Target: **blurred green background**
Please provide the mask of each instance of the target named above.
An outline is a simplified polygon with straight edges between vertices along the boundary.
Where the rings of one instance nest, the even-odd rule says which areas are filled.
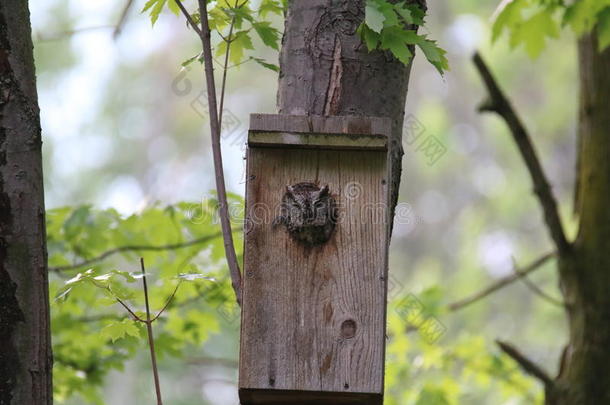
[[[392,278],[386,379],[388,404],[541,404],[542,388],[496,350],[494,338],[512,342],[554,374],[566,335],[563,309],[533,293],[520,281],[458,312],[449,312],[446,306],[513,272],[514,264],[524,265],[552,249],[524,166],[504,123],[495,116],[478,114],[476,109],[486,93],[470,59],[473,52],[480,49],[530,130],[559,201],[561,212],[571,234],[575,229],[571,211],[574,164],[577,81],[576,49],[573,34],[567,32],[547,46],[540,58],[532,62],[523,50],[510,50],[505,39],[492,45],[490,28],[497,0],[464,0],[457,2],[429,0],[428,32],[448,53],[451,70],[443,77],[418,54],[412,72],[405,112],[423,124],[426,136],[435,136],[447,150],[433,165],[416,146],[406,144],[400,198],[402,219],[395,223],[390,256]],[[165,11],[153,29],[147,16],[139,14],[144,2],[136,1],[119,36],[114,39],[112,26],[117,23],[125,1],[38,0],[30,3],[42,120],[47,208],[88,204],[98,208],[113,208],[125,217],[149,207],[203,200],[214,187],[208,123],[204,114],[202,71],[197,62],[182,70],[181,62],[198,53],[198,40],[181,19]],[[237,405],[238,322],[207,302],[209,316],[199,324],[206,334],[178,355],[162,357],[161,376],[167,404]],[[238,195],[244,194],[244,144],[250,112],[275,112],[277,74],[251,62],[229,69],[223,153],[229,190]],[[113,371],[103,381],[103,397],[106,404],[149,404],[153,402],[152,379],[143,339],[122,371]],[[413,297],[424,306],[426,315],[443,327],[441,335],[432,339],[410,326],[401,309]],[[551,296],[560,298],[552,260],[529,278]],[[89,403],[93,400],[78,395],[57,400],[70,404]],[[256,54],[276,63],[278,54],[258,46]],[[136,270],[135,261],[119,263]]]

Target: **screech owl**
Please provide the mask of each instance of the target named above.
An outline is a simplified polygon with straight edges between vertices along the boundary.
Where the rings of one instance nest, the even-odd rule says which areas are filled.
[[[281,204],[280,216],[274,220],[274,227],[283,224],[292,238],[308,246],[314,246],[322,244],[329,240],[336,224],[337,214],[335,202],[329,191],[328,184],[322,187],[310,182],[303,182],[287,186]]]

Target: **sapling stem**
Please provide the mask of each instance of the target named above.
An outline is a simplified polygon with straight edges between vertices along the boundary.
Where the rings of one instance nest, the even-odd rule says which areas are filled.
[[[157,401],[157,405],[163,405],[162,399],[157,365],[152,326],[153,319],[151,319],[148,291],[146,276],[146,272],[143,258],[140,258],[140,261],[142,273],[142,279],[146,310],[146,319],[144,323],[146,324],[149,346],[156,393]]]

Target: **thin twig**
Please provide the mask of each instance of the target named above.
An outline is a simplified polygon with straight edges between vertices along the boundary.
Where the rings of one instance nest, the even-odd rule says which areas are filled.
[[[181,284],[181,281],[179,281],[175,288],[173,292],[167,300],[164,306],[163,307],[151,321],[152,322],[153,322],[159,318],[167,308],[169,305],[173,300]]]
[[[538,269],[549,260],[555,256],[556,252],[550,252],[537,259],[529,265],[522,269],[514,272],[515,273],[498,280],[484,289],[468,297],[455,302],[449,305],[449,311],[456,311],[461,309],[482,299],[506,286]]]
[[[188,24],[193,28],[200,38],[203,36],[203,33],[195,22],[190,14],[186,9],[183,4],[181,0],[175,0],[176,3],[187,20]]]
[[[231,43],[232,41],[229,36],[228,38],[223,35],[222,32],[219,31],[217,32],[218,34],[224,42]]]
[[[99,314],[101,315],[89,316],[84,316],[76,318],[75,319],[80,322],[95,322],[105,320],[117,320],[122,319],[116,314]],[[178,289],[178,285],[166,302],[163,308],[150,322],[155,322],[162,314],[173,301]],[[200,293],[195,296],[183,301],[176,304],[176,307],[183,307],[199,300],[204,297],[203,293]],[[142,323],[146,323],[146,320],[139,317],[131,310],[127,306],[124,302],[116,301],[120,304],[128,311],[134,320]],[[115,294],[113,294],[114,298],[117,299]]]
[[[59,272],[76,269],[82,267],[87,266],[93,263],[101,261],[115,254],[130,251],[153,251],[172,250],[184,248],[207,242],[218,237],[222,236],[222,231],[214,234],[195,239],[187,242],[163,245],[131,245],[123,246],[111,249],[93,258],[85,260],[76,264],[52,267],[49,268],[49,271]]]
[[[219,119],[212,58],[211,45],[210,39],[211,35],[208,20],[207,6],[205,0],[198,0],[200,15],[202,35],[200,37],[203,49],[205,74],[210,118],[210,124],[214,165],[215,172],[216,188],[218,196],[221,226],[223,234],[225,252],[232,281],[232,285],[235,292],[238,304],[241,305],[241,274],[235,251],[229,216],[221,151]]]
[[[105,286],[97,282],[94,279],[90,281],[98,288],[104,289],[109,292],[109,293],[133,318],[135,320],[141,322],[145,322],[145,320],[144,320],[135,314],[136,313],[116,295],[109,286]]]
[[[221,226],[226,257],[232,281],[232,286],[235,293],[237,302],[241,307],[241,292],[242,284],[241,273],[235,250],[230,224],[221,151],[219,117],[213,67],[213,59],[211,49],[211,34],[208,20],[207,5],[205,0],[199,0],[198,3],[200,15],[201,29],[194,28],[201,41],[204,59],[204,67],[210,117],[210,124],[216,188],[218,196]],[[195,22],[179,0],[175,1],[187,20],[192,26]]]
[[[146,321],[135,314],[135,312],[130,309],[121,299],[115,296],[116,301],[125,308],[134,319],[135,320],[141,322],[146,323]]]
[[[519,280],[534,293],[541,298],[554,305],[565,308],[566,304],[562,301],[555,298],[546,293],[539,287],[527,277],[527,275],[522,274],[519,269],[515,265],[514,270],[516,274],[520,275]]]
[[[489,97],[478,109],[482,112],[495,112],[505,120],[518,147],[522,157],[528,169],[534,185],[534,191],[542,207],[546,223],[551,236],[560,255],[571,247],[566,237],[558,211],[555,198],[526,128],[522,123],[511,104],[502,91],[479,53],[475,53],[473,60],[487,88]]]
[[[230,48],[233,41],[232,37],[236,18],[235,13],[232,18],[229,30],[228,38],[226,49],[224,62],[223,69],[223,73],[221,87],[220,99],[219,112],[218,111],[219,119],[219,127],[222,131],[222,125],[224,106],[226,83],[228,68],[228,64],[230,52]],[[235,8],[238,4],[238,0],[235,1]]]
[[[146,310],[146,322],[147,332],[151,359],[154,379],[156,395],[157,399],[157,405],[162,405],[162,401],[160,385],[155,351],[154,340],[150,310],[149,300],[148,295],[148,290],[146,278],[146,272],[143,258],[140,258],[140,261],[142,273],[142,278]]]
[[[133,4],[133,0],[127,0],[127,1],[123,9],[120,17],[119,20],[116,25],[113,34],[113,38],[116,39],[121,33],[127,19],[128,14]]]
[[[496,342],[502,351],[508,355],[520,365],[524,371],[540,380],[544,385],[547,390],[551,390],[554,386],[554,381],[548,374],[548,373],[523,354],[516,348],[509,343],[498,340]]]
[[[38,34],[36,36],[37,41],[43,42],[47,42],[59,40],[73,36],[77,34],[84,33],[89,31],[106,30],[114,29],[116,27],[113,25],[101,25],[97,26],[94,26],[78,28],[73,29],[55,33],[47,36]]]

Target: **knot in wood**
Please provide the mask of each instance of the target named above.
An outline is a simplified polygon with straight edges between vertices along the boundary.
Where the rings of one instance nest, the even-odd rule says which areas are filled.
[[[343,322],[341,326],[341,334],[342,338],[346,339],[350,339],[354,337],[356,333],[357,327],[357,326],[356,322],[352,319],[348,319]]]

